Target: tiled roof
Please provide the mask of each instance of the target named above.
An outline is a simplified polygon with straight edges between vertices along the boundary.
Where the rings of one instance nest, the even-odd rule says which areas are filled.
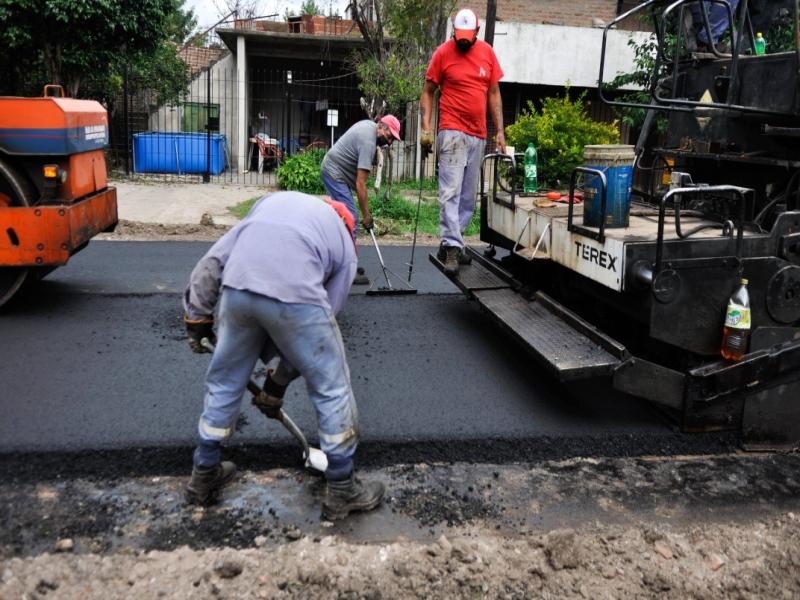
[[[197,47],[189,45],[179,49],[178,53],[182,60],[189,66],[192,76],[204,69],[215,63],[228,53],[227,48],[215,48]]]

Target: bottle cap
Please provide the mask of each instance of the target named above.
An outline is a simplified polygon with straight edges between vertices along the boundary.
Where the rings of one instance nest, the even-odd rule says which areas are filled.
[[[749,279],[743,278],[741,280],[741,284],[743,285],[747,285],[749,283],[748,280]]]

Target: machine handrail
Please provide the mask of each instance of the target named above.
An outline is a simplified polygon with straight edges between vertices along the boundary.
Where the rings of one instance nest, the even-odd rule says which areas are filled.
[[[739,201],[739,221],[737,229],[736,257],[739,262],[739,271],[742,267],[741,262],[745,219],[746,195],[754,193],[752,189],[731,185],[710,185],[712,186],[678,187],[671,189],[660,199],[656,251],[656,257],[653,275],[656,276],[662,271],[663,256],[664,234],[667,203],[673,196],[687,194],[734,193]]]
[[[482,195],[484,193],[485,177],[485,164],[487,160],[493,159],[493,169],[492,198],[493,202],[511,209],[515,209],[516,179],[516,161],[515,156],[502,153],[491,153],[484,156],[481,163],[480,184],[480,190]],[[509,160],[511,163],[511,181],[510,202],[497,198],[498,164],[503,160]]]
[[[602,244],[605,240],[605,226],[607,206],[607,182],[605,174],[603,171],[586,167],[576,167],[572,172],[570,181],[567,228],[569,232],[576,233],[595,240]],[[588,174],[600,177],[601,187],[601,209],[599,230],[596,232],[588,228],[573,224],[573,216],[574,192],[578,173]],[[586,198],[584,194],[584,211],[585,209]]]
[[[656,23],[656,36],[658,40],[658,48],[649,91],[654,103],[630,102],[609,99],[603,89],[608,32],[620,22],[639,12],[658,4],[663,4],[666,0],[649,0],[618,16],[607,24],[603,31],[598,82],[598,93],[601,100],[609,106],[644,109],[648,111],[655,110],[669,112],[693,112],[698,106],[707,109],[722,109],[744,113],[786,116],[786,113],[762,108],[734,104],[730,101],[725,103],[713,102],[703,102],[673,98],[666,98],[658,94],[658,73],[662,64],[666,59],[662,47],[665,34],[667,17],[675,9],[695,0],[677,0],[671,3],[662,15],[660,23]],[[738,90],[738,65],[742,35],[734,36],[734,51],[731,56],[732,66],[731,84],[728,94],[729,99],[734,98]],[[746,21],[748,0],[743,0],[740,21],[736,30],[743,29]],[[733,13],[728,0],[708,0],[716,4],[726,5],[733,25]],[[707,13],[704,8],[702,16],[706,30],[710,32]],[[719,58],[728,58],[716,50],[712,39],[712,52]],[[673,67],[673,85],[678,71]],[[679,35],[683,25],[681,20]],[[679,53],[676,48],[676,59]],[[800,58],[800,48],[797,54]]]

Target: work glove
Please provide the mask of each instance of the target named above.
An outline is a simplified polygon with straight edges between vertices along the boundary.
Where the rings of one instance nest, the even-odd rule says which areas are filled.
[[[277,419],[283,404],[283,398],[288,387],[289,383],[283,385],[276,383],[272,377],[272,371],[270,370],[259,394],[254,396],[252,402],[254,406],[269,418]]]
[[[432,131],[428,131],[422,130],[420,138],[420,145],[425,151],[430,152],[432,149],[434,142],[434,136]]]
[[[201,345],[201,339],[206,338],[214,345],[216,345],[216,337],[213,330],[214,321],[213,318],[194,319],[190,319],[188,315],[184,315],[184,322],[186,326],[189,344],[193,352],[198,353],[209,353],[211,351]]]

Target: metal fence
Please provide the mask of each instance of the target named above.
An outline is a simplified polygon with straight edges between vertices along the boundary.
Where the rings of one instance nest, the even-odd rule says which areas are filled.
[[[366,117],[360,105],[360,96],[355,75],[351,73],[302,72],[283,70],[249,70],[244,77],[239,77],[234,56],[228,55],[210,68],[198,72],[192,79],[188,89],[176,99],[162,101],[159,93],[146,88],[134,79],[126,80],[121,93],[109,105],[110,132],[109,169],[119,177],[165,181],[228,183],[251,185],[276,185],[276,170],[288,157],[311,148],[327,149],[349,126]],[[393,178],[415,177],[416,142],[394,143],[390,165]],[[416,140],[416,115],[413,109],[397,117],[406,122],[407,139]]]

